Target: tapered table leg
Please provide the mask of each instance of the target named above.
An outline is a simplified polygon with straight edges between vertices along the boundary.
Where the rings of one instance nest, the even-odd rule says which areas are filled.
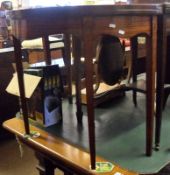
[[[157,83],[156,100],[156,114],[155,139],[155,150],[159,150],[160,144],[161,131],[162,117],[163,104],[164,94],[164,84],[165,72],[166,58],[167,42],[166,29],[166,25],[165,20],[163,16],[160,16],[158,19],[158,38],[157,55]]]
[[[76,36],[74,36],[73,39],[73,53],[74,59],[75,77],[76,93],[76,98],[77,112],[76,112],[78,123],[82,123],[82,117],[83,115],[81,103],[81,87],[80,72],[81,72],[80,67],[81,50],[81,44],[80,39]]]

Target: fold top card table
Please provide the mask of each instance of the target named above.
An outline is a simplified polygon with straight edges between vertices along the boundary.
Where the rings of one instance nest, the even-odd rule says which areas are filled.
[[[130,5],[110,5],[88,6],[76,6],[54,7],[39,8],[21,9],[10,11],[8,15],[10,16],[12,23],[12,32],[14,41],[15,55],[17,63],[17,68],[19,80],[19,84],[21,95],[21,99],[23,110],[26,132],[29,133],[26,105],[25,104],[24,88],[23,83],[21,57],[21,40],[30,39],[47,36],[53,34],[60,33],[72,35],[74,39],[73,44],[74,57],[77,71],[79,70],[79,64],[81,55],[85,56],[85,72],[87,96],[87,109],[88,117],[89,139],[91,162],[92,169],[94,169],[96,157],[95,146],[95,125],[94,120],[93,95],[93,63],[92,61],[95,56],[95,50],[98,39],[102,34],[110,34],[119,37],[126,37],[130,38],[138,34],[144,34],[148,36],[147,59],[146,71],[147,75],[146,112],[146,153],[149,157],[152,153],[153,124],[154,106],[155,78],[156,56],[155,50],[157,46],[156,40],[157,38],[157,18],[162,12],[162,6],[158,4],[134,4]],[[82,115],[80,101],[80,83],[77,83],[77,113],[78,122],[82,123]],[[79,81],[79,75],[77,72],[77,82]]]

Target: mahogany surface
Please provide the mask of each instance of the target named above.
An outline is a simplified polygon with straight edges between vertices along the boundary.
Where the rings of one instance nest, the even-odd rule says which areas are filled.
[[[156,53],[154,52],[156,48],[157,30],[157,19],[158,15],[162,14],[162,6],[158,4],[133,4],[129,5],[115,5],[93,6],[56,7],[25,9],[16,10],[9,12],[12,22],[14,41],[19,45],[15,47],[16,51],[16,59],[20,59],[20,49],[19,44],[21,39],[30,39],[52,34],[59,33],[70,34],[77,38],[76,41],[75,46],[80,45],[76,43],[81,43],[81,49],[80,53],[77,53],[75,61],[78,63],[82,52],[85,58],[85,67],[87,95],[87,104],[88,120],[90,151],[92,168],[94,168],[95,162],[95,131],[93,101],[93,75],[92,77],[93,67],[92,59],[95,55],[95,48],[98,37],[105,33],[111,34],[120,37],[131,37],[140,33],[148,34],[149,38],[149,42],[147,54],[150,59],[147,59],[146,71],[147,73],[147,85],[146,118],[146,153],[149,157],[152,153],[153,124],[154,106],[155,77],[156,57]],[[80,106],[78,106],[78,121],[81,121],[82,114],[80,111]],[[22,86],[20,86],[20,91],[24,91]],[[77,94],[77,102],[80,97]],[[21,83],[22,85],[22,76],[20,76]],[[21,98],[25,98],[24,94]]]
[[[89,153],[84,151],[80,148],[74,146],[55,136],[50,134],[43,130],[42,130],[37,127],[31,126],[31,131],[36,131],[40,133],[40,136],[37,138],[33,138],[25,139],[24,136],[25,131],[23,123],[24,122],[20,119],[14,118],[4,122],[3,126],[8,130],[14,134],[19,137],[19,138],[22,142],[30,147],[31,147],[40,154],[42,153],[46,155],[51,160],[55,161],[54,166],[59,162],[61,170],[64,166],[66,167],[73,173],[85,175],[101,174],[102,175],[107,173],[94,173],[96,172],[90,170],[89,165],[90,155]],[[112,175],[116,172],[119,172],[126,175],[135,175],[139,174],[125,169],[124,169],[117,165],[113,163],[115,166],[111,172],[106,174],[108,175]],[[98,156],[97,155],[96,160],[99,162],[108,161]],[[50,175],[52,174],[47,174]]]
[[[16,35],[14,36],[21,39],[30,39],[47,35],[55,33],[59,33],[62,31],[80,34],[81,33],[80,28],[83,27],[81,22],[83,18],[91,17],[95,18],[96,17],[112,17],[116,15],[125,16],[147,16],[160,14],[162,12],[162,8],[159,4],[155,5],[151,4],[150,5],[146,4],[132,4],[130,5],[113,5],[91,6],[79,6],[55,7],[41,8],[23,9],[10,11],[8,12],[12,21],[13,30],[12,33]],[[124,20],[124,24],[129,23],[128,21]],[[59,25],[54,27],[54,26],[55,23]],[[93,19],[94,21],[97,19]],[[137,29],[132,29],[135,30]]]

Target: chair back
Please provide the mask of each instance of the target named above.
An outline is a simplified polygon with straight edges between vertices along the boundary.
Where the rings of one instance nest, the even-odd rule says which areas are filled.
[[[119,38],[116,37],[111,35],[103,35],[103,36],[98,46],[98,52],[96,60],[97,62],[97,73],[99,77],[96,78],[99,79],[103,81],[107,84],[109,85],[113,85],[119,82],[121,79],[123,75],[124,57],[124,48],[119,39]]]

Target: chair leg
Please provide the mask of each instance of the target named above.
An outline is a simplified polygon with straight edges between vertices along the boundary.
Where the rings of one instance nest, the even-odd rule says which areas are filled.
[[[71,53],[70,42],[70,36],[65,34],[64,37],[64,43],[65,47],[62,50],[62,54],[64,62],[66,66],[67,81],[68,89],[68,100],[71,105],[72,103],[72,76],[71,61],[71,55],[70,51]]]
[[[44,53],[46,65],[51,65],[51,55],[49,41],[48,36],[44,36],[42,39],[43,43]]]
[[[132,38],[131,39],[131,43],[132,57],[132,81],[135,82],[137,81],[137,71],[136,69],[137,65],[138,51],[138,45],[137,36]],[[133,102],[135,106],[136,108],[137,106],[137,94],[136,90],[133,90]]]
[[[133,92],[133,102],[135,106],[136,108],[137,106],[137,93],[134,89]]]
[[[68,58],[64,58],[66,56],[63,56],[67,53],[63,50],[65,49],[62,49],[62,53],[64,61],[66,66],[66,72],[67,76],[66,74],[66,80],[68,88],[68,95],[67,93],[68,97],[68,100],[69,104],[72,104],[72,75],[71,64],[71,60],[66,63],[65,59],[69,59]]]

